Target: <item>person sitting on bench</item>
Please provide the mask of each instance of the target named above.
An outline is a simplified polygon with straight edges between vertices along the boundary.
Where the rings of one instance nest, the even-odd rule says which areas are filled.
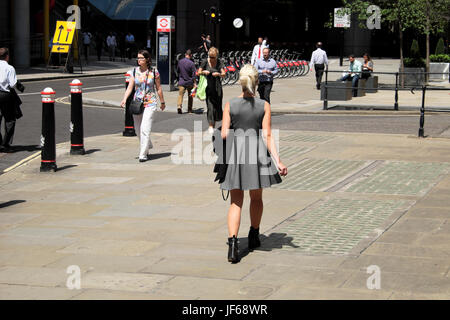
[[[353,96],[357,98],[357,91],[358,83],[360,76],[362,68],[362,64],[360,61],[356,60],[354,55],[352,53],[349,57],[350,64],[349,69],[349,70],[344,76],[339,79],[339,81],[352,81],[353,92]]]

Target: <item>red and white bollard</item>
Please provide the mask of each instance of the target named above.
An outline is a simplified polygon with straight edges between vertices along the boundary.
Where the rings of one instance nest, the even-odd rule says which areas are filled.
[[[55,91],[51,88],[47,87],[41,92],[42,102],[42,120],[41,143],[41,163],[40,172],[47,172],[51,171],[55,172],[57,170],[56,159],[55,125],[55,113],[54,109],[55,97]]]

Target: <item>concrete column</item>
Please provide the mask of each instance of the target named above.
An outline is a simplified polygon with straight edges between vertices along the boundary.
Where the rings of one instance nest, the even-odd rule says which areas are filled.
[[[17,67],[30,67],[30,50],[31,52],[30,43],[30,0],[12,0],[13,12],[13,27],[14,55],[14,65]]]
[[[177,53],[183,53],[188,47],[188,9],[191,1],[187,0],[177,0],[177,11],[175,17],[176,31],[175,29],[176,35],[176,47]]]

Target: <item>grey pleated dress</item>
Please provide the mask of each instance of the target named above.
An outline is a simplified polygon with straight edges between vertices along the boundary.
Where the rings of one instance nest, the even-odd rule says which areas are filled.
[[[272,160],[262,137],[262,123],[264,115],[264,105],[265,101],[258,98],[235,98],[230,101],[231,128],[233,130],[227,138],[227,158],[228,165],[224,182],[220,184],[221,189],[228,190],[238,189],[243,190],[251,190],[269,187],[282,181],[275,163]]]

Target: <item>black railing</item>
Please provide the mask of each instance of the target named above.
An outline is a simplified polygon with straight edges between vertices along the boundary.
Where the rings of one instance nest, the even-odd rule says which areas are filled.
[[[425,97],[426,91],[450,91],[450,88],[435,87],[431,87],[425,84],[419,85],[414,85],[404,86],[400,87],[399,82],[399,76],[411,74],[412,75],[425,75],[425,74],[429,75],[434,74],[445,75],[448,73],[438,72],[371,72],[372,75],[376,74],[383,75],[395,75],[395,86],[385,86],[374,88],[373,89],[385,91],[395,91],[394,100],[394,110],[398,112],[398,91],[410,91],[413,95],[415,90],[420,88],[422,91],[422,103],[420,109],[420,121],[418,137],[424,137],[425,104]],[[342,70],[330,70],[326,69],[325,72],[324,99],[323,110],[328,110],[328,73],[342,73]],[[337,87],[333,86],[333,91],[334,89],[343,90],[348,90],[348,87]],[[357,88],[352,86],[352,90],[356,90],[367,89],[367,88],[358,86]]]

